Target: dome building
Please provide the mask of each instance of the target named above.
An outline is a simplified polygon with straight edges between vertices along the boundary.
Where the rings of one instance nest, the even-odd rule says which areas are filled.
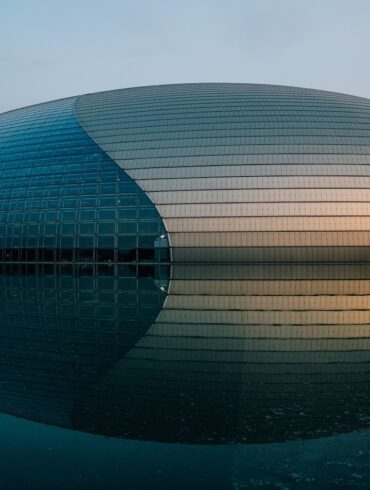
[[[0,376],[0,410],[43,422],[122,437],[187,442],[259,442],[325,435],[369,424],[370,305],[370,100],[352,96],[302,88],[245,84],[185,84],[124,89],[85,95],[28,107],[0,115],[0,351],[3,364]]]
[[[39,249],[72,250],[110,249],[103,260],[152,258],[159,253],[147,249],[170,249],[172,262],[305,261],[362,261],[367,259],[370,226],[369,209],[369,172],[370,102],[365,99],[322,91],[276,86],[240,84],[188,84],[124,89],[87,95],[38,105],[6,113],[1,116],[1,145],[3,217],[3,249],[30,248],[37,242]],[[11,210],[18,211],[9,224],[6,218],[6,205],[11,203]],[[25,204],[30,211],[42,209],[42,215],[21,215]],[[152,236],[137,243],[136,237]]]

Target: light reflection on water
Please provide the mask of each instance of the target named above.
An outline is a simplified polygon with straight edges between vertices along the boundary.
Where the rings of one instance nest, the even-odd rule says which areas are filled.
[[[118,269],[108,276],[96,276],[88,283],[71,276],[56,282],[47,277],[27,278],[2,277],[1,356],[0,388],[2,412],[48,424],[42,425],[2,416],[1,422],[3,463],[7,488],[21,488],[15,471],[16,451],[20,451],[34,488],[43,488],[51,478],[50,471],[62,474],[60,488],[92,488],[109,475],[111,488],[118,488],[123,481],[127,488],[148,488],[148,481],[154,481],[163,488],[196,488],[310,488],[330,483],[335,488],[365,487],[369,485],[369,376],[370,324],[369,320],[370,266],[360,264],[290,264],[188,265],[172,265],[170,286],[166,277],[148,277],[126,282]],[[102,438],[97,435],[110,435],[124,440]],[[167,281],[168,296],[160,288]],[[41,462],[50,470],[41,471]],[[53,425],[75,430],[57,429]],[[126,283],[131,289],[121,288]]]
[[[181,490],[193,489],[197,490],[210,489],[230,490],[255,488],[260,489],[327,489],[370,488],[370,429],[317,439],[266,444],[220,445],[216,446],[160,443],[103,437],[44,425],[12,417],[0,415],[1,447],[0,471],[2,476],[2,487],[8,490],[30,489],[47,490],[54,488],[58,490],[96,489],[107,488],[114,490],[128,489],[141,490],[156,488],[171,490],[175,487]]]

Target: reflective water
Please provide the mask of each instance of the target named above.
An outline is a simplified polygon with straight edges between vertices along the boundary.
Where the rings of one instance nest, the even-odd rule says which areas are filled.
[[[1,275],[1,334],[0,409],[2,489],[179,488],[263,488],[368,488],[370,484],[370,423],[369,384],[370,336],[370,266],[366,264],[330,264],[217,264],[157,265],[144,276],[131,266],[111,265],[107,272],[96,264],[91,275],[82,276],[77,264],[60,270],[59,276],[40,269],[37,274]]]
[[[1,448],[0,470],[1,474],[1,488],[9,490],[27,489],[31,490],[98,489],[106,488],[111,490],[132,489],[222,489],[327,489],[370,488],[370,430],[365,430],[319,439],[255,445],[232,445],[218,446],[171,444],[102,437],[40,424],[4,415],[0,416]]]

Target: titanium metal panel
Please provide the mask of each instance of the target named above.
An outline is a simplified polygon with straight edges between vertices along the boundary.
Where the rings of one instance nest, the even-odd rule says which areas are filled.
[[[350,246],[368,246],[367,233],[369,226],[367,218],[355,219],[366,214],[367,204],[370,200],[367,164],[370,160],[370,103],[365,99],[315,90],[249,84],[190,84],[127,89],[86,95],[78,98],[75,105],[78,119],[88,133],[148,194],[165,221],[172,247],[188,248],[187,253],[172,252],[174,260],[198,260],[198,251],[192,252],[192,246],[207,247],[211,244],[208,231],[215,230],[220,234],[215,246],[225,246],[225,254],[209,254],[209,260],[231,260],[227,248],[234,246],[285,247],[293,245],[290,234],[306,230],[312,230],[296,240],[296,245],[312,247],[302,260],[325,260],[328,254],[320,252],[315,255],[315,247]],[[233,203],[271,203],[276,217],[281,213],[281,220],[258,220],[258,209],[256,221],[241,217],[239,221],[224,219],[226,206]],[[279,231],[279,240],[251,234],[242,242],[229,232],[258,230]],[[212,217],[212,222],[195,220],[176,220],[184,215],[182,205],[197,204],[196,216]],[[312,208],[306,207],[307,219],[302,221],[301,203],[313,203]],[[284,219],[287,210],[280,203],[292,203],[288,213],[291,219]],[[243,258],[240,249],[237,253],[238,260],[251,260],[247,252]],[[357,236],[347,236],[347,230],[364,232]],[[332,238],[331,230],[338,230],[341,234]],[[189,243],[189,236],[196,233],[198,237]],[[278,260],[279,254],[272,253],[271,260]],[[319,239],[315,231],[323,232],[323,237]],[[340,212],[335,206],[340,202]],[[353,256],[358,254],[354,247]]]

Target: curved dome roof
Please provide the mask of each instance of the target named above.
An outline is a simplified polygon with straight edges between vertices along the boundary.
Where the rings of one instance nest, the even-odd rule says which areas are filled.
[[[278,86],[243,84],[186,84],[125,89],[80,96],[74,106],[79,122],[92,138],[134,179],[156,205],[169,231],[174,261],[334,261],[366,259],[370,236],[370,101],[352,96],[315,90]]]
[[[370,101],[356,97],[299,88],[240,84],[191,84],[127,89],[81,96],[9,112],[0,116],[0,356],[3,360],[0,376],[0,410],[40,421],[98,433],[126,437],[185,442],[262,442],[328,435],[369,425],[370,277],[369,247],[370,243]]]

